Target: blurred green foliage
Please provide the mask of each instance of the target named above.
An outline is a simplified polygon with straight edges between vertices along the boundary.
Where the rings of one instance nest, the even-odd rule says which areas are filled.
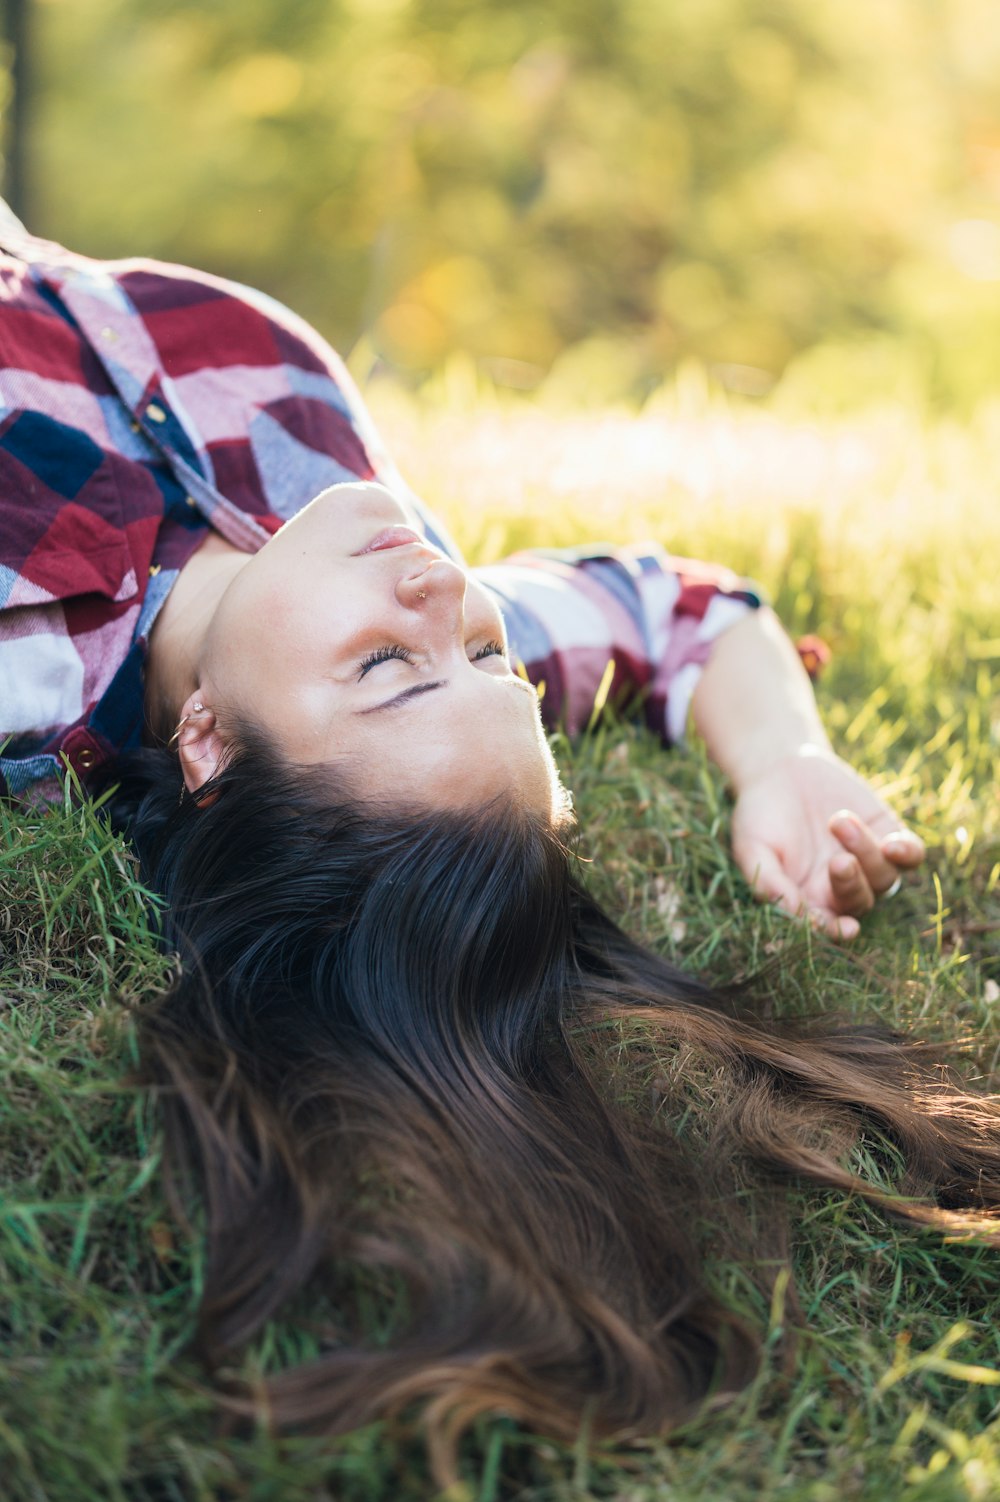
[[[34,0],[36,97],[30,149],[37,230],[99,256],[141,252],[187,261],[263,286],[301,311],[338,344],[420,376],[464,348],[500,383],[531,387],[544,377],[572,398],[640,394],[687,357],[704,362],[727,387],[753,395],[781,379],[828,408],[903,393],[968,405],[1000,377],[1000,38],[993,0],[532,0]]]

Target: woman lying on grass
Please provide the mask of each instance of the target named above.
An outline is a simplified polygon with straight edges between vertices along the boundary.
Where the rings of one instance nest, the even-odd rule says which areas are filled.
[[[753,1270],[784,1252],[775,1180],[792,1177],[858,1194],[911,1221],[1000,1239],[1000,1108],[955,1086],[912,1041],[831,1023],[806,1029],[760,1020],[745,994],[714,992],[632,941],[589,896],[570,848],[571,818],[538,713],[577,729],[587,722],[610,658],[614,701],[631,694],[667,742],[693,720],[734,787],[734,856],[759,895],[841,937],[922,855],[920,843],[830,750],[797,654],[752,591],[731,576],[648,549],[526,556],[471,572],[385,459],[341,364],[314,332],[265,298],[209,277],[148,262],[95,263],[29,237],[12,217],[0,226],[2,632],[3,775],[11,795],[45,798],[64,761],[85,785],[119,785],[110,807],[165,901],[164,936],[184,962],[173,991],[142,1014],[145,1078],[160,1088],[170,1177],[180,1203],[201,1194],[209,1239],[199,1344],[215,1366],[304,1287],[331,1289],[340,1312],[317,1359],[271,1378],[265,1408],[276,1423],[339,1432],[415,1403],[422,1406],[438,1475],[452,1476],[456,1438],[479,1411],[504,1411],[556,1436],[659,1433],[753,1373],[759,1339],[711,1294],[702,1271],[702,1235]],[[360,1329],[343,1291],[362,1269],[387,1301],[382,1336]],[[899,1197],[844,1165],[860,1138],[896,1172]],[[227,1403],[254,1412],[251,1394],[228,1392]]]

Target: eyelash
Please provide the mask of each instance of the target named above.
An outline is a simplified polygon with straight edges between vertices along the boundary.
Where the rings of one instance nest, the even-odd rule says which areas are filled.
[[[379,647],[360,660],[359,680],[373,667],[385,661],[396,659],[411,663],[413,659],[412,654],[405,648],[397,644]],[[479,649],[471,660],[477,661],[491,655],[504,656],[504,648],[498,640],[491,640]]]

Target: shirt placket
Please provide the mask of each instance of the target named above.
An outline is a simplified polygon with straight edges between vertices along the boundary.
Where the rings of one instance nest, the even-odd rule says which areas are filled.
[[[196,441],[197,425],[191,420],[163,370],[158,351],[137,311],[118,284],[100,273],[56,270],[43,272],[42,279],[74,318],[135,425],[160,453],[208,524],[241,551],[255,553],[272,535],[256,519],[222,495],[205,472],[211,468],[207,454],[199,453]]]

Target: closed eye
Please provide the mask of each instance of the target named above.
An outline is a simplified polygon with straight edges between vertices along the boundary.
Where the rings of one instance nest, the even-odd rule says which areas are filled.
[[[409,663],[413,662],[412,654],[405,648],[397,644],[391,644],[376,649],[362,658],[359,664],[360,670],[358,682],[374,667],[381,663],[389,660],[398,659]]]
[[[495,655],[502,657],[506,655],[502,643],[498,641],[494,640],[487,643],[474,654],[472,660],[477,661],[488,656]]]
[[[394,660],[401,660],[411,664],[414,660],[411,652],[400,644],[387,644],[376,649],[362,658],[359,664],[359,681],[374,667],[385,661]],[[476,661],[495,655],[503,658],[506,654],[502,643],[497,640],[491,640],[482,646],[473,656],[471,660]]]

